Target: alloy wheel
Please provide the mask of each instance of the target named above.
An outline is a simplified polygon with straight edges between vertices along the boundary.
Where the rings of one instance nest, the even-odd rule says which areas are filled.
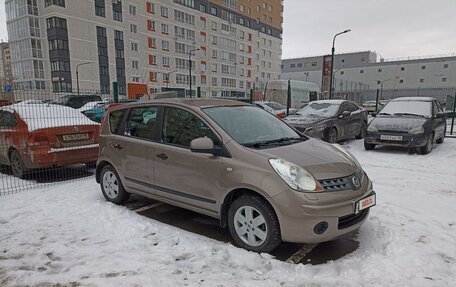
[[[234,216],[234,227],[237,234],[242,241],[248,245],[256,247],[262,245],[265,241],[267,239],[268,231],[265,219],[259,211],[253,207],[249,206],[241,206],[236,212]]]
[[[115,174],[111,171],[106,171],[103,176],[103,187],[106,194],[110,199],[114,199],[118,196],[119,192],[119,183]]]

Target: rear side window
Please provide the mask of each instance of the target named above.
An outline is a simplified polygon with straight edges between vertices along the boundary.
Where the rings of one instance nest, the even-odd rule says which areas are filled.
[[[189,147],[191,140],[202,137],[210,137],[217,145],[218,140],[214,133],[211,130],[203,121],[191,113],[182,109],[165,107],[164,118],[162,133],[162,141],[166,143],[187,147]]]
[[[12,113],[8,111],[0,111],[0,128],[12,128],[16,127],[17,124],[17,120],[16,116]]]
[[[126,112],[126,109],[121,109],[123,110],[118,110],[114,111],[109,114],[109,125],[111,133],[116,134],[118,134],[120,127],[121,124]]]
[[[128,119],[126,125],[125,131],[125,135],[144,139],[153,140],[158,109],[157,107],[149,106],[147,107],[138,107],[132,108]]]

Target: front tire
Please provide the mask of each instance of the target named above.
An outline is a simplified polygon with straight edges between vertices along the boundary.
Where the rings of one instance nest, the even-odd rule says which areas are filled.
[[[374,144],[366,143],[368,142],[364,141],[364,146],[365,150],[371,150],[375,149],[376,145]]]
[[[125,203],[129,199],[130,195],[124,188],[120,178],[114,168],[110,165],[106,165],[101,172],[100,179],[101,177],[100,184],[101,188],[104,196],[107,201],[112,202],[119,205]]]
[[[367,131],[367,126],[366,122],[363,122],[361,126],[359,134],[356,137],[356,139],[361,139],[365,138]]]
[[[428,138],[425,145],[419,148],[420,154],[425,155],[425,154],[429,154],[432,151],[434,139],[434,135],[432,133]]]
[[[262,199],[256,196],[244,195],[235,200],[231,205],[228,211],[228,224],[230,232],[236,244],[241,247],[250,251],[259,252],[269,252],[273,250],[281,243],[280,226],[276,215],[272,207]]]
[[[15,176],[22,179],[24,178],[27,172],[27,169],[24,164],[22,160],[18,151],[14,150],[10,153],[9,158],[11,170],[14,176]]]

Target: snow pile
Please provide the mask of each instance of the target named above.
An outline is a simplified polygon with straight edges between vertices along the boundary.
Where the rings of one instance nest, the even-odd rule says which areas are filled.
[[[377,194],[377,206],[372,209],[370,217],[361,228],[358,235],[359,249],[341,259],[320,265],[293,265],[276,260],[270,255],[253,253],[143,217],[124,207],[107,203],[102,196],[98,185],[91,179],[0,197],[0,286],[70,284],[85,286],[374,286],[454,286],[456,279],[456,140],[447,140],[428,155],[409,155],[404,149],[382,148],[367,152],[363,150],[361,140],[346,145],[361,163],[374,183]]]

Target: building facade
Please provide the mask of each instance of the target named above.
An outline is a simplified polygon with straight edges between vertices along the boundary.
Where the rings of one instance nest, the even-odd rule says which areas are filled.
[[[117,82],[119,94],[131,97],[146,93],[153,93],[169,89],[178,89],[184,94],[189,94],[189,68],[191,59],[193,94],[199,86],[202,96],[244,96],[254,85],[260,89],[269,80],[280,78],[283,0],[252,1],[248,0],[161,0],[155,1],[125,0],[43,0],[6,0],[7,27],[11,47],[15,89],[51,89],[56,92],[75,90],[99,90],[106,94],[112,92],[112,83]]]
[[[11,64],[11,55],[9,45],[8,43],[3,42],[1,43],[0,44],[0,92],[4,93],[8,93],[11,92],[11,88],[13,83],[13,80]]]
[[[381,90],[383,98],[389,98],[402,96],[425,95],[440,97],[443,101],[447,95],[453,96],[456,91],[456,55],[433,57],[413,58],[390,60],[381,59],[375,52],[366,51],[353,53],[339,54],[334,56],[333,83],[333,95],[340,97],[349,94],[365,95],[364,100],[375,98],[377,89]],[[331,69],[330,55],[323,56],[288,59],[282,61],[282,79],[288,79],[315,82],[320,86],[324,95],[328,98],[329,92],[330,67]]]

